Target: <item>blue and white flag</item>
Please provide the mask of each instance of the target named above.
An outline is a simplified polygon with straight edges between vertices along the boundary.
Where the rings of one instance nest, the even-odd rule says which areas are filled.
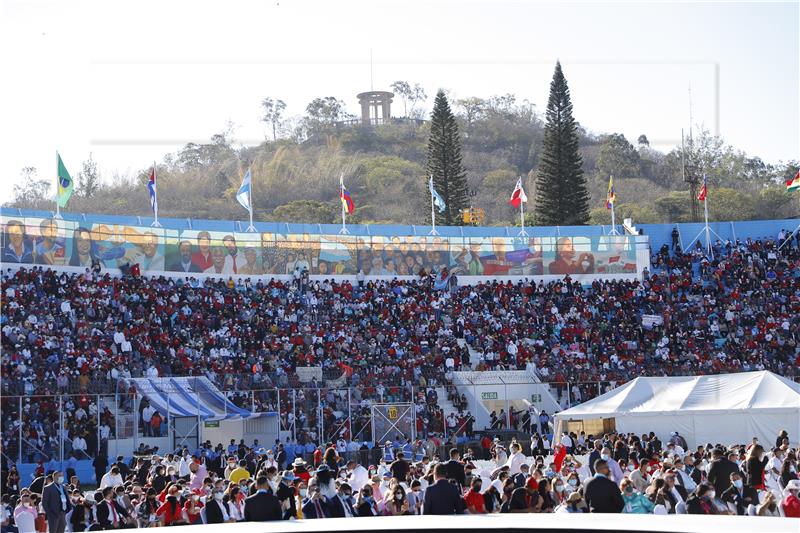
[[[251,171],[249,167],[245,174],[241,185],[237,192],[236,197],[237,201],[246,209],[249,211],[251,210],[250,196],[251,194]]]
[[[435,190],[432,175],[429,180],[429,189],[435,206],[438,207],[440,213],[444,212],[446,208],[446,204],[440,194]]]

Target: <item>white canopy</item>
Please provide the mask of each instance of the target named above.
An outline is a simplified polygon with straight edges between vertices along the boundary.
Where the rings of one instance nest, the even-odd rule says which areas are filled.
[[[800,384],[767,371],[706,376],[640,377],[596,398],[556,414],[555,419],[558,432],[563,421],[576,420],[615,419],[616,430],[620,432],[648,433],[653,430],[662,440],[669,438],[671,432],[678,431],[690,445],[745,443],[756,437],[768,448],[772,447],[780,430],[787,430],[792,443],[796,443],[800,434]]]

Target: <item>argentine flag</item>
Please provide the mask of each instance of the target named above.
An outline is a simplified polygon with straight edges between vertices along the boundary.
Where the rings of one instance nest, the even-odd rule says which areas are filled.
[[[440,194],[435,190],[432,175],[429,180],[429,189],[435,206],[438,207],[440,213],[444,212],[446,208],[446,204]]]
[[[251,210],[251,204],[250,200],[251,192],[251,171],[249,167],[245,174],[241,185],[237,192],[236,197],[237,201],[246,209],[249,211]]]

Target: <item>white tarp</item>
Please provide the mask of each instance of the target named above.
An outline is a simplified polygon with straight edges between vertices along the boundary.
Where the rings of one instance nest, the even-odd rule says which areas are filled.
[[[800,384],[767,371],[705,376],[659,377],[640,377],[594,399],[559,413],[555,417],[557,431],[561,421],[614,418],[617,431],[641,434],[652,430],[664,441],[672,431],[677,431],[686,438],[689,445],[745,443],[756,437],[768,447],[772,446],[778,433],[782,430],[788,431],[792,443],[796,443],[800,434]]]

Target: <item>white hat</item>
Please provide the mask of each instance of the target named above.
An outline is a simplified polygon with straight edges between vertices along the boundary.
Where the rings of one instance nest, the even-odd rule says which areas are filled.
[[[800,479],[793,479],[788,482],[785,487],[783,493],[784,497],[789,494],[789,491],[794,490],[800,490]]]

